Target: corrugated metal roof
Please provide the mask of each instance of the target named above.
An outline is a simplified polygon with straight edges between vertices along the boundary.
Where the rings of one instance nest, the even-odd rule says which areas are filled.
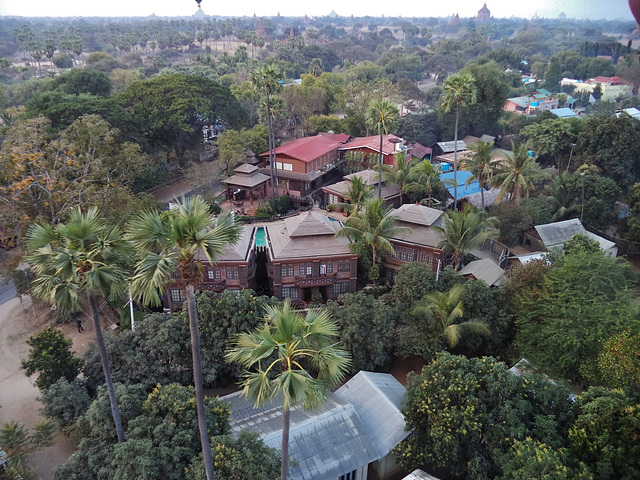
[[[579,116],[570,108],[565,107],[563,107],[565,108],[550,109],[550,112],[557,116],[561,118],[570,118]]]
[[[402,479],[403,480],[439,480],[438,478],[431,475],[427,473],[420,469],[416,469],[418,470],[415,470],[407,476]]]
[[[404,418],[400,411],[405,388],[389,374],[360,372],[335,393],[330,393],[324,405],[316,411],[306,411],[298,407],[291,408],[289,453],[298,465],[290,465],[290,478],[297,480],[334,480],[340,476],[387,455],[407,434],[404,430]],[[282,429],[282,399],[276,399],[257,409],[238,392],[221,398],[230,404],[231,414],[230,423],[234,435],[245,429],[259,434],[268,446],[280,449]]]
[[[472,194],[479,193],[481,189],[479,183],[475,180],[468,185],[465,185],[466,180],[472,176],[472,173],[462,170],[457,170],[457,181],[458,185],[457,192],[457,198],[460,199]],[[454,175],[453,171],[441,173],[440,178],[442,180],[447,179],[453,181]],[[454,186],[447,186],[447,189],[452,197],[454,196]]]
[[[482,260],[473,261],[466,265],[460,272],[461,276],[471,275],[478,280],[483,280],[490,286],[498,286],[506,277],[505,271],[491,259],[480,259]]]
[[[405,430],[405,420],[401,411],[405,389],[394,377],[388,374],[361,371],[334,393],[337,397],[353,405],[366,428],[370,439],[377,449],[379,458],[383,458],[397,445],[409,435]]]
[[[455,150],[455,142],[453,141],[449,141],[445,142],[437,142],[438,147],[439,146],[443,153],[447,153],[454,152]],[[460,151],[467,149],[467,147],[464,141],[462,140],[458,140],[457,144],[457,150]]]
[[[546,248],[552,248],[558,246],[563,246],[563,244],[572,239],[574,235],[579,234],[587,235],[586,229],[584,228],[579,219],[571,219],[565,221],[557,222],[543,225],[535,226],[535,229],[540,237]]]

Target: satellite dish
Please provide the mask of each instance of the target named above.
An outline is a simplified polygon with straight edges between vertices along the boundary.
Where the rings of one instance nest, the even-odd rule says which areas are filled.
[[[640,25],[640,0],[629,0],[629,5],[632,13],[637,23]]]

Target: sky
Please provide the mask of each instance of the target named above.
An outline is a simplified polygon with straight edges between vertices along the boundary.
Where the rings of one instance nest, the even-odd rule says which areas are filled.
[[[333,10],[341,16],[423,16],[443,17],[458,14],[462,17],[473,17],[482,6],[483,0],[458,0],[451,2],[432,0],[398,0],[394,2],[386,2],[378,0],[332,0],[318,1],[280,0],[276,2],[267,2],[263,0],[244,0],[240,2],[222,2],[218,0],[202,0],[201,5],[206,14],[228,16],[275,16],[278,12],[283,16],[325,16]],[[157,15],[162,16],[191,16],[197,9],[196,0],[112,0],[108,1],[70,0],[0,0],[0,16],[29,16],[34,17],[55,16],[59,17],[72,16],[111,16],[116,17]],[[633,20],[627,0],[536,0],[532,1],[488,0],[487,5],[494,17],[519,17],[530,18],[536,14],[540,17],[554,18],[563,12],[570,18],[615,19]]]

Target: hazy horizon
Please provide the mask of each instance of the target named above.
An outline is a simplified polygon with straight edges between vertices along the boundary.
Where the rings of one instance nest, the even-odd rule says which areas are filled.
[[[464,18],[473,17],[482,6],[484,0],[460,0],[454,3],[440,2],[434,5],[406,2],[394,3],[395,11],[391,12],[385,3],[373,4],[364,0],[354,0],[346,4],[342,2],[325,2],[317,4],[304,4],[296,0],[283,0],[276,5],[254,0],[248,0],[240,7],[234,3],[221,4],[212,0],[201,0],[202,9],[207,15],[236,17],[251,16],[275,16],[279,13],[283,17],[326,16],[333,10],[340,16],[405,17],[446,17],[458,14]],[[189,17],[197,11],[197,5],[194,0],[170,1],[141,0],[134,2],[119,0],[103,3],[80,1],[51,2],[51,0],[32,0],[28,1],[4,0],[0,5],[0,16],[39,17],[147,17],[152,15],[176,17]],[[633,20],[627,0],[614,0],[604,3],[599,0],[540,0],[532,4],[517,3],[507,0],[493,0],[486,3],[493,17],[500,18],[520,17],[529,19],[535,15],[541,18],[557,18],[562,12],[569,18],[598,20],[609,19]]]

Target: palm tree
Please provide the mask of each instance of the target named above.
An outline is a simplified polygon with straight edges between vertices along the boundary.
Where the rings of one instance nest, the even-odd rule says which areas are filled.
[[[496,217],[488,217],[482,212],[470,208],[463,211],[454,212],[450,211],[446,212],[443,216],[444,226],[433,226],[434,229],[442,234],[443,238],[438,244],[437,248],[442,249],[444,254],[448,256],[452,256],[455,269],[459,270],[465,253],[469,250],[478,246],[490,235],[488,229],[497,223]]]
[[[500,188],[501,190],[495,201],[500,202],[505,196],[517,206],[521,204],[522,193],[524,189],[525,196],[529,197],[529,191],[534,190],[533,180],[544,177],[546,174],[540,170],[540,168],[535,159],[529,156],[527,144],[523,144],[511,151],[501,151],[504,158],[498,171],[490,180],[491,184]]]
[[[464,289],[464,285],[456,285],[446,293],[436,291],[428,294],[414,307],[412,314],[424,318],[429,322],[435,325],[441,332],[448,345],[452,348],[456,346],[464,334],[469,333],[486,336],[491,333],[487,325],[483,322],[470,320],[462,323],[456,323],[463,315],[464,311],[464,307],[460,297]]]
[[[393,254],[394,250],[390,240],[397,235],[410,231],[410,228],[396,226],[397,217],[390,215],[391,208],[385,208],[381,199],[377,199],[367,201],[363,210],[349,217],[341,229],[335,233],[337,237],[346,237],[358,242],[368,245],[372,247],[372,265],[376,266],[377,254]]]
[[[485,206],[484,197],[484,189],[497,167],[499,163],[496,159],[496,153],[493,148],[495,146],[493,141],[489,143],[480,141],[468,148],[474,153],[467,156],[461,160],[461,168],[473,174],[466,180],[465,185],[470,185],[474,180],[479,183],[481,190],[481,206],[484,211]]]
[[[214,475],[207,423],[204,407],[204,395],[199,332],[195,295],[195,285],[201,281],[203,273],[202,260],[212,263],[219,258],[226,244],[235,244],[239,236],[239,228],[229,216],[212,217],[206,204],[198,195],[183,202],[178,208],[175,215],[164,224],[158,212],[144,212],[131,222],[128,237],[141,255],[132,282],[132,291],[143,303],[156,305],[160,303],[159,292],[175,272],[185,295],[188,310],[199,430],[207,479],[214,480]]]
[[[269,157],[271,173],[272,194],[275,198],[278,181],[277,176],[277,168],[275,156],[275,139],[272,126],[271,103],[271,96],[282,89],[281,80],[282,75],[275,65],[258,67],[252,74],[251,79],[254,89],[265,94],[267,106],[267,122],[269,134]]]
[[[382,171],[379,170],[379,165],[374,168],[379,172],[374,178],[374,180],[380,180],[386,183],[398,185],[402,195],[405,186],[409,180],[412,167],[416,164],[416,159],[414,156],[405,162],[405,154],[401,152],[394,156],[394,166],[386,165],[382,165]]]
[[[555,203],[556,209],[552,217],[553,222],[559,221],[564,219],[576,210],[576,206],[574,204],[574,199],[570,195],[569,187],[568,183],[570,176],[568,173],[561,173],[553,178],[551,182],[547,185],[547,189]]]
[[[358,212],[371,195],[371,188],[367,183],[357,176],[351,176],[351,185],[345,193],[345,197],[348,201],[348,203],[337,203],[336,206],[350,213],[350,216]]]
[[[379,164],[378,172],[382,171],[383,159],[383,140],[384,136],[389,134],[397,128],[397,120],[399,112],[395,105],[388,99],[384,99],[371,102],[367,111],[367,122],[380,138]],[[378,183],[378,197],[381,198],[382,182]]]
[[[454,135],[454,210],[457,210],[457,174],[458,132],[460,109],[475,102],[477,90],[474,77],[472,75],[464,73],[458,73],[446,79],[441,99],[441,107],[444,112],[448,112],[454,109],[456,113]]]
[[[33,266],[37,277],[33,285],[33,294],[49,302],[62,312],[79,312],[81,298],[85,297],[88,301],[95,332],[114,422],[119,443],[124,442],[125,438],[110,369],[108,356],[102,333],[97,302],[97,296],[119,296],[125,292],[128,273],[125,266],[133,260],[133,248],[123,239],[122,232],[116,227],[107,226],[99,217],[97,208],[90,208],[84,213],[79,209],[72,211],[67,223],[59,223],[55,227],[40,224],[30,227],[26,236],[29,255],[25,260]]]
[[[349,370],[351,362],[349,355],[337,345],[338,329],[326,310],[311,309],[305,316],[294,310],[287,299],[281,307],[267,306],[264,324],[251,333],[240,334],[233,340],[232,345],[226,356],[228,360],[237,362],[247,369],[242,381],[243,395],[254,402],[256,408],[277,397],[282,397],[283,416],[281,480],[287,480],[289,456],[289,434],[290,410],[292,406],[301,405],[306,409],[317,408],[323,404],[329,389],[338,385]]]
[[[432,207],[432,196],[435,189],[443,185],[453,185],[453,181],[449,179],[441,179],[440,176],[442,173],[441,166],[434,167],[429,160],[424,160],[411,169],[409,177],[410,182],[405,187],[406,193],[417,193],[421,195],[427,194],[428,200],[428,204]]]

